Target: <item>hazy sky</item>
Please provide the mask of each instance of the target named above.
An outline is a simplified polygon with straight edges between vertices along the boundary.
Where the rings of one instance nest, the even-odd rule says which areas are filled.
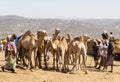
[[[0,16],[5,15],[16,15],[28,17],[35,18],[102,18],[107,18],[120,19],[120,0],[0,0]]]

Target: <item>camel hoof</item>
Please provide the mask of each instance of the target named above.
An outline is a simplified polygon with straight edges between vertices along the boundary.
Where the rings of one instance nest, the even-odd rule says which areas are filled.
[[[46,69],[48,69],[47,65],[45,68]]]
[[[64,69],[63,73],[67,73],[69,71],[65,70]]]
[[[36,70],[32,69],[31,68],[31,72],[34,72]]]
[[[68,72],[71,74],[75,74],[75,72],[71,71],[72,72]]]
[[[86,74],[88,74],[87,70],[85,73]]]
[[[4,72],[5,71],[3,66],[2,68],[1,66],[2,71]]]
[[[39,66],[39,69],[43,68],[41,67],[43,66]]]

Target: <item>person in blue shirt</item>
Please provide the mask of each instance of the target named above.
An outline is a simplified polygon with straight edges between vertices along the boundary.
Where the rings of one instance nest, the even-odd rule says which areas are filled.
[[[22,38],[24,34],[19,35],[21,36],[16,37],[15,42],[16,47],[18,44],[18,40],[19,42],[20,38]]]

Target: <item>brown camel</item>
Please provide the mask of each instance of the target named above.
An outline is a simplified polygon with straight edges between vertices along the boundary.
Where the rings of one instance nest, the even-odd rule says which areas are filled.
[[[36,59],[37,46],[38,48],[37,44],[38,45],[36,36],[30,31],[27,31],[21,39],[19,40],[18,45],[18,50],[21,49],[22,49],[22,56],[23,64],[25,64],[26,66],[24,58],[27,57],[28,61],[28,67],[30,64],[30,69],[34,68],[33,67],[33,62],[35,61],[36,64],[35,57]],[[30,52],[28,53],[28,55],[26,51]],[[33,53],[34,51],[34,55]],[[26,53],[26,54],[25,55],[25,53]]]
[[[114,51],[116,54],[120,54],[120,39],[115,39],[115,47]]]
[[[45,68],[49,68],[47,66],[47,62],[46,58],[47,54],[46,52],[47,46],[48,35],[46,31],[41,30],[37,31],[38,44],[39,42],[38,46],[37,59],[35,60],[38,60],[39,65],[38,65],[40,69],[42,66],[41,62],[43,61],[41,61],[42,55],[43,53],[44,57]]]
[[[50,36],[45,36],[44,39],[44,58],[45,68],[48,68],[48,66],[47,62],[50,58],[51,47],[51,43],[52,37]]]

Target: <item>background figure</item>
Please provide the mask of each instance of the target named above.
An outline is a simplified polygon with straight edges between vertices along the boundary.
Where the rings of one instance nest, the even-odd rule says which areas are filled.
[[[108,39],[108,34],[106,30],[103,30],[105,31],[101,34],[103,39],[105,40]]]
[[[24,34],[19,35],[21,36],[16,37],[15,42],[16,46],[17,46],[19,41],[24,35]]]
[[[94,67],[96,68],[98,64],[98,62],[100,55],[99,53],[100,49],[99,42],[96,41],[98,40],[94,40],[93,47],[93,53],[95,65]]]
[[[107,59],[107,52],[108,54],[107,50],[108,48],[108,44],[107,46],[105,41],[104,41],[102,46],[101,47],[101,53],[100,54],[101,58],[100,63],[98,69],[101,69],[101,66],[105,67],[105,66]],[[104,69],[104,68],[103,67],[103,69]]]
[[[113,36],[113,32],[110,32],[110,36],[109,34],[110,38],[110,41],[111,39],[114,43],[115,42],[115,38]]]
[[[115,54],[114,51],[115,46],[114,41],[114,39],[112,38],[110,38],[109,42],[108,51],[108,55],[107,53],[108,57],[107,55],[107,61],[105,67],[107,70],[107,66],[111,66],[111,71],[109,72],[113,72],[113,63]]]

